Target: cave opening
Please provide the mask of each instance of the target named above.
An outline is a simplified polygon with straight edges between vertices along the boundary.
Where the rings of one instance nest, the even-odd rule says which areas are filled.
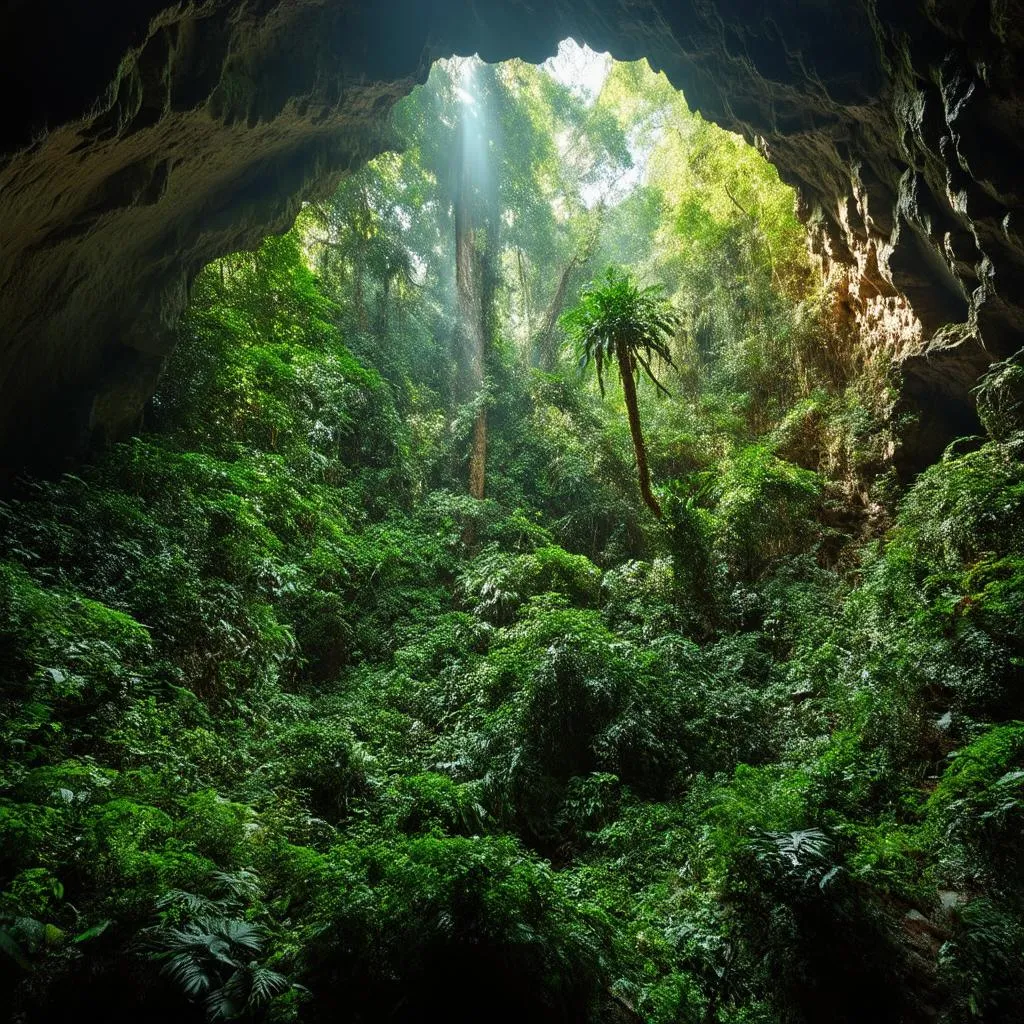
[[[855,4],[567,0],[551,5],[288,0],[172,6],[127,5],[108,31],[77,11],[22,39],[0,71],[14,90],[30,80],[41,48],[69,65],[31,94],[0,149],[0,413],[5,487],[0,509],[0,1011],[29,1024],[96,1012],[113,1021],[504,1021],[750,1024],[1013,1022],[1024,997],[1021,824],[1024,765],[1024,373],[1020,356],[1013,115],[1020,44],[1006,9],[931,4],[893,14]],[[14,5],[31,28],[56,7]]]
[[[753,13],[726,2],[720,11],[646,0],[629,20],[618,11],[566,9],[524,12],[514,0],[471,12],[461,0],[447,0],[428,10],[407,0],[376,10],[361,5],[286,6],[232,13],[220,2],[207,11],[163,11],[158,2],[136,5],[103,30],[75,14],[42,29],[43,12],[22,4],[7,14],[5,78],[33,101],[19,106],[3,138],[0,180],[6,238],[0,257],[0,300],[6,340],[0,352],[3,434],[0,467],[7,481],[19,468],[69,465],[94,442],[130,434],[159,377],[193,278],[208,261],[289,225],[305,199],[386,147],[387,110],[447,54],[481,52],[489,61],[517,57],[541,64],[564,38],[577,38],[627,61],[647,57],[713,122],[765,143],[785,182],[798,188],[803,213],[826,260],[857,269],[851,292],[859,316],[869,295],[909,301],[925,328],[918,342],[895,348],[925,421],[914,468],[926,464],[973,415],[971,389],[991,360],[1013,354],[1019,319],[1012,296],[1022,270],[1015,248],[1010,184],[998,153],[1012,150],[1012,134],[987,111],[1006,109],[1013,85],[1012,64],[978,61],[979,43],[964,43],[961,23],[947,11],[878,20],[851,4],[832,11],[815,4]],[[39,89],[33,70],[42,52],[60,55],[63,74]],[[979,131],[1000,142],[981,146]]]

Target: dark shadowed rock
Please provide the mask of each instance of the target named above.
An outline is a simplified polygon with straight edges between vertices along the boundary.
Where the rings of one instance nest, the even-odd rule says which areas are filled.
[[[625,60],[646,55],[709,118],[758,142],[801,196],[801,211],[825,260],[850,266],[851,296],[859,304],[911,301],[922,329],[891,332],[891,347],[906,369],[909,399],[922,410],[922,451],[973,424],[969,391],[988,362],[1017,350],[1024,319],[1022,197],[1024,5],[1014,0],[875,4],[869,0],[528,0],[375,0],[370,4],[335,0],[212,0],[171,6],[150,0],[9,0],[0,13],[0,73],[8,116],[0,140],[0,425],[4,464],[41,463],[74,450],[92,436],[116,436],[132,426],[157,379],[192,278],[205,262],[289,227],[303,199],[332,190],[340,175],[387,147],[387,113],[439,56],[477,51],[491,61],[516,56],[540,62],[569,34]]]

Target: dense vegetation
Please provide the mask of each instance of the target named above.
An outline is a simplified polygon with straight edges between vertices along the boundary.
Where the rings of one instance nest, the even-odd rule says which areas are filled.
[[[347,178],[332,200],[306,208],[292,232],[207,267],[198,280],[176,352],[139,435],[58,481],[28,481],[0,510],[0,985],[13,1020],[158,1019],[753,1022],[1018,1020],[1024,987],[1024,679],[1024,438],[1019,364],[997,366],[978,392],[986,436],[960,442],[915,481],[895,476],[897,378],[850,335],[833,292],[810,265],[790,193],[755,151],[704,122],[646,65],[613,65],[596,99],[531,66],[451,63],[398,108],[400,149]],[[625,272],[672,300],[632,387],[655,497],[646,495],[620,378],[579,368],[588,302],[604,288],[631,287]]]

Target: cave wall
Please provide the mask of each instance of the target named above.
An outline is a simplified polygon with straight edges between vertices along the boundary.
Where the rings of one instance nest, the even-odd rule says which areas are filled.
[[[387,147],[387,111],[443,56],[479,52],[483,58],[543,60],[569,35],[622,59],[650,58],[705,116],[761,145],[800,197],[801,210],[824,261],[846,267],[854,299],[910,300],[922,329],[894,334],[891,345],[936,444],[970,420],[970,389],[989,362],[1018,350],[1024,321],[1024,250],[1020,232],[1024,16],[1022,0],[888,0],[403,0],[210,0],[172,4],[150,0],[8,0],[0,11],[0,76],[7,115],[0,133],[0,467],[55,464],[93,439],[119,436],[134,425],[156,382],[193,277],[206,262],[289,226],[303,199],[332,190],[339,176]]]

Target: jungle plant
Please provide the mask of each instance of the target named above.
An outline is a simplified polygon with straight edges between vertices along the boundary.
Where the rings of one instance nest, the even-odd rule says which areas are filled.
[[[572,342],[578,347],[581,368],[594,361],[600,390],[603,397],[605,365],[610,362],[617,367],[621,381],[636,461],[641,494],[645,503],[656,517],[662,517],[661,506],[652,491],[646,445],[642,434],[637,395],[637,384],[641,369],[660,391],[668,395],[667,389],[657,380],[651,365],[655,357],[673,365],[668,342],[681,323],[680,315],[665,298],[661,286],[641,288],[630,274],[610,266],[603,280],[593,282],[584,288],[576,305],[562,315],[560,322]]]
[[[266,936],[263,927],[246,919],[246,905],[260,896],[258,882],[253,872],[242,870],[234,873],[216,872],[209,879],[212,896],[173,889],[157,901],[161,923],[148,930],[145,936],[162,971],[191,1000],[202,999],[210,1021],[234,1019],[265,1004],[273,997],[293,987],[287,977],[263,964]]]

